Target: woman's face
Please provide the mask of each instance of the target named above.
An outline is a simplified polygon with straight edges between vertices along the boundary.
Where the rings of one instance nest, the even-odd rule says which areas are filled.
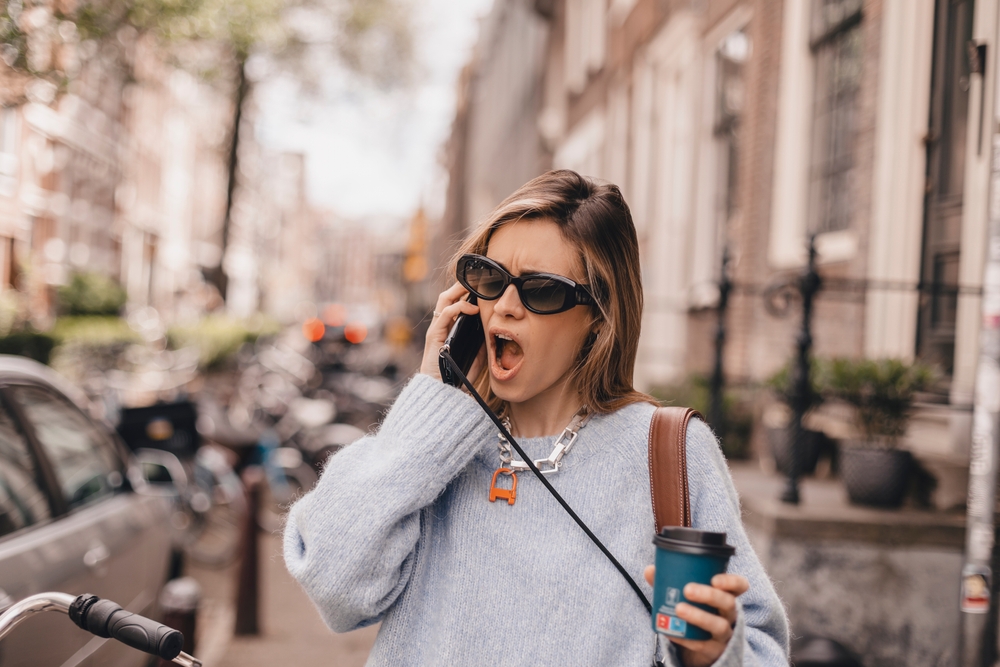
[[[585,339],[594,325],[590,306],[578,306],[557,314],[537,314],[527,310],[521,302],[516,288],[512,283],[497,300],[479,300],[480,312],[486,334],[487,350],[491,389],[497,397],[510,403],[520,403],[547,394],[558,394],[565,390],[568,377]],[[586,283],[578,252],[563,236],[555,222],[543,219],[522,221],[506,224],[492,235],[486,254],[516,276],[532,273],[551,273],[569,278],[578,283]]]

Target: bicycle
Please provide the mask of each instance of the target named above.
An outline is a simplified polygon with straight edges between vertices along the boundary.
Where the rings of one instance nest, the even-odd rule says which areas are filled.
[[[30,616],[49,611],[58,611],[67,614],[78,627],[99,637],[112,638],[133,648],[185,667],[201,667],[202,663],[196,658],[182,651],[184,640],[182,633],[158,622],[127,611],[114,602],[89,594],[74,596],[59,592],[46,592],[29,596],[15,603],[0,615],[0,642],[19,624]]]
[[[224,567],[234,560],[238,552],[238,540],[247,506],[244,488],[238,475],[231,466],[224,452],[214,445],[205,445],[198,448],[192,459],[184,460],[169,451],[141,448],[133,452],[143,469],[147,482],[162,482],[174,490],[175,506],[170,525],[174,532],[174,544],[195,562],[210,567]]]

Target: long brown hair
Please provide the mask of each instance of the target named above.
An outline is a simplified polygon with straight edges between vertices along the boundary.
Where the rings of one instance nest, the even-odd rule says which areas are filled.
[[[578,249],[586,277],[597,304],[594,309],[595,329],[585,340],[570,376],[592,413],[609,413],[636,402],[658,403],[651,397],[634,389],[632,382],[641,324],[643,301],[637,237],[630,211],[618,187],[612,184],[597,183],[571,170],[554,170],[529,181],[500,204],[462,245],[452,264],[453,271],[461,254],[470,253],[485,255],[492,235],[501,227],[512,222],[544,219],[556,223],[566,239]],[[488,369],[484,369],[474,383],[477,389],[496,412],[503,412],[506,406],[490,390]]]

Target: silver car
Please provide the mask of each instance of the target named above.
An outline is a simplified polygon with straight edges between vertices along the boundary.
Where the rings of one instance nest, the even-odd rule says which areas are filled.
[[[127,610],[155,618],[157,597],[167,577],[171,547],[169,526],[170,498],[160,493],[140,492],[145,488],[129,466],[129,454],[113,433],[87,416],[81,394],[53,371],[28,359],[0,355],[0,611],[25,596],[45,591],[60,591],[76,595],[87,592],[119,602]],[[31,618],[0,643],[0,667],[139,666],[149,657],[114,641],[97,638],[75,627],[60,615],[44,614]]]

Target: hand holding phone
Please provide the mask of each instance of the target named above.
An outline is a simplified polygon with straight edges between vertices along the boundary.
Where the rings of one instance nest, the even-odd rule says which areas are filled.
[[[420,373],[440,379],[440,351],[455,326],[457,318],[463,315],[471,316],[475,319],[479,319],[478,308],[474,301],[467,301],[468,291],[457,282],[440,294],[434,307],[435,312],[428,327],[425,338],[423,356],[420,368]],[[469,372],[478,372],[478,363],[474,361]]]
[[[457,387],[462,385],[461,379],[453,371],[451,367],[444,358],[443,353],[448,352],[464,374],[468,376],[474,362],[485,344],[485,337],[481,319],[478,314],[467,314],[463,313],[457,317],[439,353],[439,370],[443,382]],[[469,294],[469,303],[476,304],[477,300],[475,295]]]

